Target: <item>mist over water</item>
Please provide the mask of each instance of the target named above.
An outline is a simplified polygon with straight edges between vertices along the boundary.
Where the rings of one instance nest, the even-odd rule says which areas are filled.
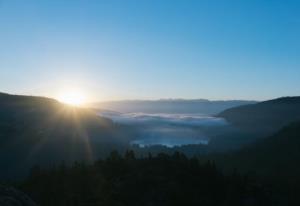
[[[132,142],[132,144],[137,144],[142,147],[154,145],[163,145],[169,147],[184,145],[193,144],[208,144],[209,139],[204,135],[196,131],[192,128],[185,127],[167,126],[155,126],[157,127],[152,127],[144,129],[140,137]]]
[[[203,130],[206,128],[215,128],[228,125],[224,119],[200,114],[175,114],[159,113],[155,114],[141,113],[129,113],[107,112],[100,112],[99,115],[108,118],[117,123],[122,124],[129,125],[135,127],[138,135],[131,142],[131,144],[136,144],[142,147],[154,145],[162,145],[170,147],[193,144],[209,144],[209,137]]]

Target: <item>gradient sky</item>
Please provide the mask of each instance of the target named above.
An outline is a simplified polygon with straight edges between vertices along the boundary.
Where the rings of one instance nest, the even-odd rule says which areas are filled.
[[[52,0],[0,0],[0,91],[9,93],[54,96],[62,89],[77,88],[85,92],[91,100],[178,98],[240,99],[251,99],[262,100],[282,96],[300,95],[300,1],[276,0],[194,0],[135,0],[106,1]]]

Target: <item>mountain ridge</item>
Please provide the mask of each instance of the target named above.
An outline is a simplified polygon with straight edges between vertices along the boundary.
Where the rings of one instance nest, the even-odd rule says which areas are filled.
[[[120,127],[107,118],[100,117],[93,111],[89,109],[69,106],[61,103],[54,99],[42,97],[17,95],[1,94],[0,97],[0,167],[3,168],[0,172],[0,176],[24,174],[33,164],[42,164],[61,161],[72,162],[76,160],[84,160],[88,161],[99,157],[108,152],[108,148],[112,149],[112,146],[118,147],[123,145],[127,145],[126,132]]]
[[[298,174],[300,173],[300,168],[298,164],[297,164],[300,158],[300,121],[296,121],[289,124],[281,129],[277,132],[267,137],[260,139],[256,142],[243,148],[238,151],[224,155],[217,155],[216,161],[220,165],[229,170],[236,168],[240,171],[247,173],[248,172],[254,172],[261,175],[271,178],[273,177],[285,179],[288,177],[294,177],[300,179]]]
[[[224,100],[212,101],[204,99],[164,99],[162,100],[130,100],[114,101],[110,101],[94,103],[90,104],[89,106],[96,109],[103,109],[116,111],[126,113],[169,113],[173,114],[178,113],[195,113],[207,115],[214,115],[226,109],[242,105],[256,103],[256,101],[240,100]]]
[[[217,117],[221,117],[226,119],[227,121],[236,126],[247,131],[267,136],[277,131],[283,127],[295,121],[300,120],[300,96],[294,97],[282,97],[250,105],[245,105],[225,110],[217,115]]]

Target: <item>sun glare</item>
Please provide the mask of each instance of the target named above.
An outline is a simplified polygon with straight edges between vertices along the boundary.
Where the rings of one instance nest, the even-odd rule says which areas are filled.
[[[58,100],[63,103],[75,106],[80,106],[84,104],[85,102],[85,97],[81,92],[77,91],[67,91],[62,93],[58,96]]]

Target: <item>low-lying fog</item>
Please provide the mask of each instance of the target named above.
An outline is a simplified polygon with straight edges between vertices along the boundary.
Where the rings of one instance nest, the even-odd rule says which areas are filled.
[[[209,135],[205,131],[214,129],[223,126],[227,125],[227,122],[223,119],[210,116],[206,116],[199,114],[169,114],[161,113],[157,114],[137,113],[129,113],[107,112],[100,112],[99,115],[108,118],[117,123],[122,124],[133,126],[137,129],[138,135],[131,142],[131,144],[137,144],[142,147],[146,146],[157,145],[162,145],[170,147],[193,144],[208,144],[209,140]]]

